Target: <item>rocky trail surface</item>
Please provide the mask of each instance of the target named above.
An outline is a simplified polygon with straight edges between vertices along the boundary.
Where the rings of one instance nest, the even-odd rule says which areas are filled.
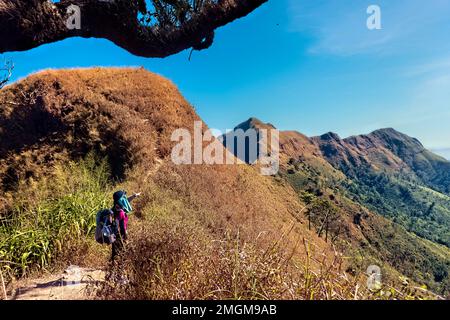
[[[94,298],[97,288],[105,279],[105,271],[80,267],[71,265],[61,274],[51,275],[35,279],[28,279],[23,282],[17,284],[16,288],[13,293],[8,299],[13,300],[82,300]]]

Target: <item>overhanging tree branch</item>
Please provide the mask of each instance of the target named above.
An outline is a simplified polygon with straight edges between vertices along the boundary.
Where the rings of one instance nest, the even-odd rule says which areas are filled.
[[[4,66],[0,67],[0,88],[1,88],[6,85],[9,81],[12,75],[12,72],[14,68],[14,64],[12,62],[8,61],[4,63]]]
[[[63,0],[57,4],[46,0],[0,0],[0,53],[11,51],[19,51],[28,50],[41,45],[77,36],[87,38],[103,38],[109,40],[133,54],[146,57],[166,57],[189,48],[200,50],[210,47],[213,42],[215,30],[233,21],[249,14],[268,0],[152,0],[153,11],[148,10],[144,0],[112,0],[107,2],[96,0]],[[67,10],[70,5],[75,5],[80,8],[81,16],[81,29],[71,29],[67,27],[66,22],[70,15]],[[143,23],[146,16],[149,23]]]

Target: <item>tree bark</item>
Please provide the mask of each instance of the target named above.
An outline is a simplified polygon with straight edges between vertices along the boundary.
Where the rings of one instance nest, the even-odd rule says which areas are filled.
[[[179,26],[160,27],[143,25],[138,21],[139,0],[116,0],[107,2],[96,0],[63,0],[56,4],[46,0],[0,0],[0,53],[12,51],[24,51],[46,44],[72,37],[95,38],[107,39],[135,55],[146,57],[166,57],[189,48],[200,50],[210,47],[214,38],[214,30],[247,15],[269,0],[221,0],[205,6],[188,20]],[[79,7],[81,11],[81,29],[70,30],[65,24],[68,18],[67,9],[71,4]]]

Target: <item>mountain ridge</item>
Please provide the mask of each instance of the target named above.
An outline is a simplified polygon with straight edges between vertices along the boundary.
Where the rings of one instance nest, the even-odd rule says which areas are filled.
[[[194,299],[207,297],[221,299],[240,298],[305,299],[354,298],[375,297],[364,285],[367,266],[375,264],[383,268],[384,284],[391,298],[421,297],[415,286],[425,284],[436,293],[446,294],[447,248],[434,242],[426,243],[399,224],[364,206],[358,196],[367,196],[368,191],[354,189],[361,185],[324,159],[320,144],[297,132],[287,131],[280,133],[280,173],[273,176],[261,176],[254,165],[177,165],[170,160],[175,142],[171,138],[173,131],[180,128],[186,129],[192,134],[194,121],[202,121],[172,82],[141,68],[95,68],[77,70],[48,70],[30,76],[0,91],[0,230],[0,260],[14,263],[0,266],[9,279],[70,263],[84,267],[104,267],[108,261],[107,252],[94,243],[92,234],[97,210],[109,206],[112,192],[118,189],[143,192],[133,205],[136,213],[130,217],[130,235],[126,254],[110,272],[125,272],[131,281],[124,288],[106,284],[101,297],[132,299]],[[235,128],[273,128],[253,117]],[[389,286],[401,286],[403,275],[412,279],[412,285],[391,292]],[[436,202],[435,206],[425,208],[433,216],[441,212],[442,203]],[[348,145],[339,141],[341,152]],[[349,157],[358,150],[352,147]]]
[[[372,254],[383,259],[403,272],[413,275],[413,268],[407,258],[402,262],[397,260],[396,256],[412,256],[413,252],[422,251],[420,273],[413,276],[417,279],[422,278],[428,269],[429,260],[435,261],[434,277],[429,277],[430,285],[448,289],[447,281],[450,267],[450,206],[447,200],[449,195],[447,187],[449,183],[450,162],[430,152],[416,139],[391,128],[382,128],[367,134],[357,135],[342,139],[337,133],[329,132],[319,136],[309,137],[297,131],[280,131],[280,177],[288,181],[306,202],[324,201],[333,207],[337,205],[338,211],[336,231],[357,247],[366,242],[375,245],[371,250]],[[439,246],[446,246],[442,250],[448,254],[444,257],[436,253],[426,243],[429,239]],[[396,240],[398,247],[392,247],[393,240],[387,242],[385,237],[395,237],[399,236],[410,241]],[[253,120],[255,130],[263,126],[261,120]],[[379,250],[392,252],[386,257]],[[393,230],[390,236],[385,233],[389,229]],[[323,223],[319,215],[319,226]],[[366,251],[370,248],[364,245]]]
[[[445,192],[446,193],[450,192],[450,187],[443,185],[446,184],[438,179],[443,175],[447,178],[450,167],[450,161],[440,156],[425,148],[424,146],[417,138],[411,137],[392,128],[382,128],[373,131],[367,134],[353,135],[346,138],[342,138],[336,133],[332,132],[328,132],[319,136],[315,136],[309,137],[297,131],[280,131],[286,135],[301,137],[304,143],[311,141],[319,147],[324,157],[335,166],[345,170],[352,166],[367,166],[374,163],[376,170],[407,170],[411,173],[417,174],[420,178],[424,178],[422,171],[426,170],[431,171],[431,177],[430,181],[426,181],[429,186]],[[266,125],[271,128],[276,128],[271,124],[266,124],[262,121],[254,117],[252,117],[244,123],[253,123],[253,125],[247,125],[246,127],[255,129],[262,128]],[[380,149],[375,155],[371,149]]]

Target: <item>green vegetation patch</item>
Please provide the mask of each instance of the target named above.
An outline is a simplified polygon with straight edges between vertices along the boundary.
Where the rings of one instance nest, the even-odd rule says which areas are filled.
[[[98,210],[110,206],[109,199],[112,187],[109,181],[109,168],[106,161],[98,159],[91,154],[81,161],[56,165],[51,175],[37,181],[32,180],[20,185],[17,191],[8,197],[6,210],[0,213],[0,267],[13,277],[23,275],[32,270],[46,268],[58,257],[73,261],[77,259],[78,255],[88,247],[95,229],[95,217]]]

